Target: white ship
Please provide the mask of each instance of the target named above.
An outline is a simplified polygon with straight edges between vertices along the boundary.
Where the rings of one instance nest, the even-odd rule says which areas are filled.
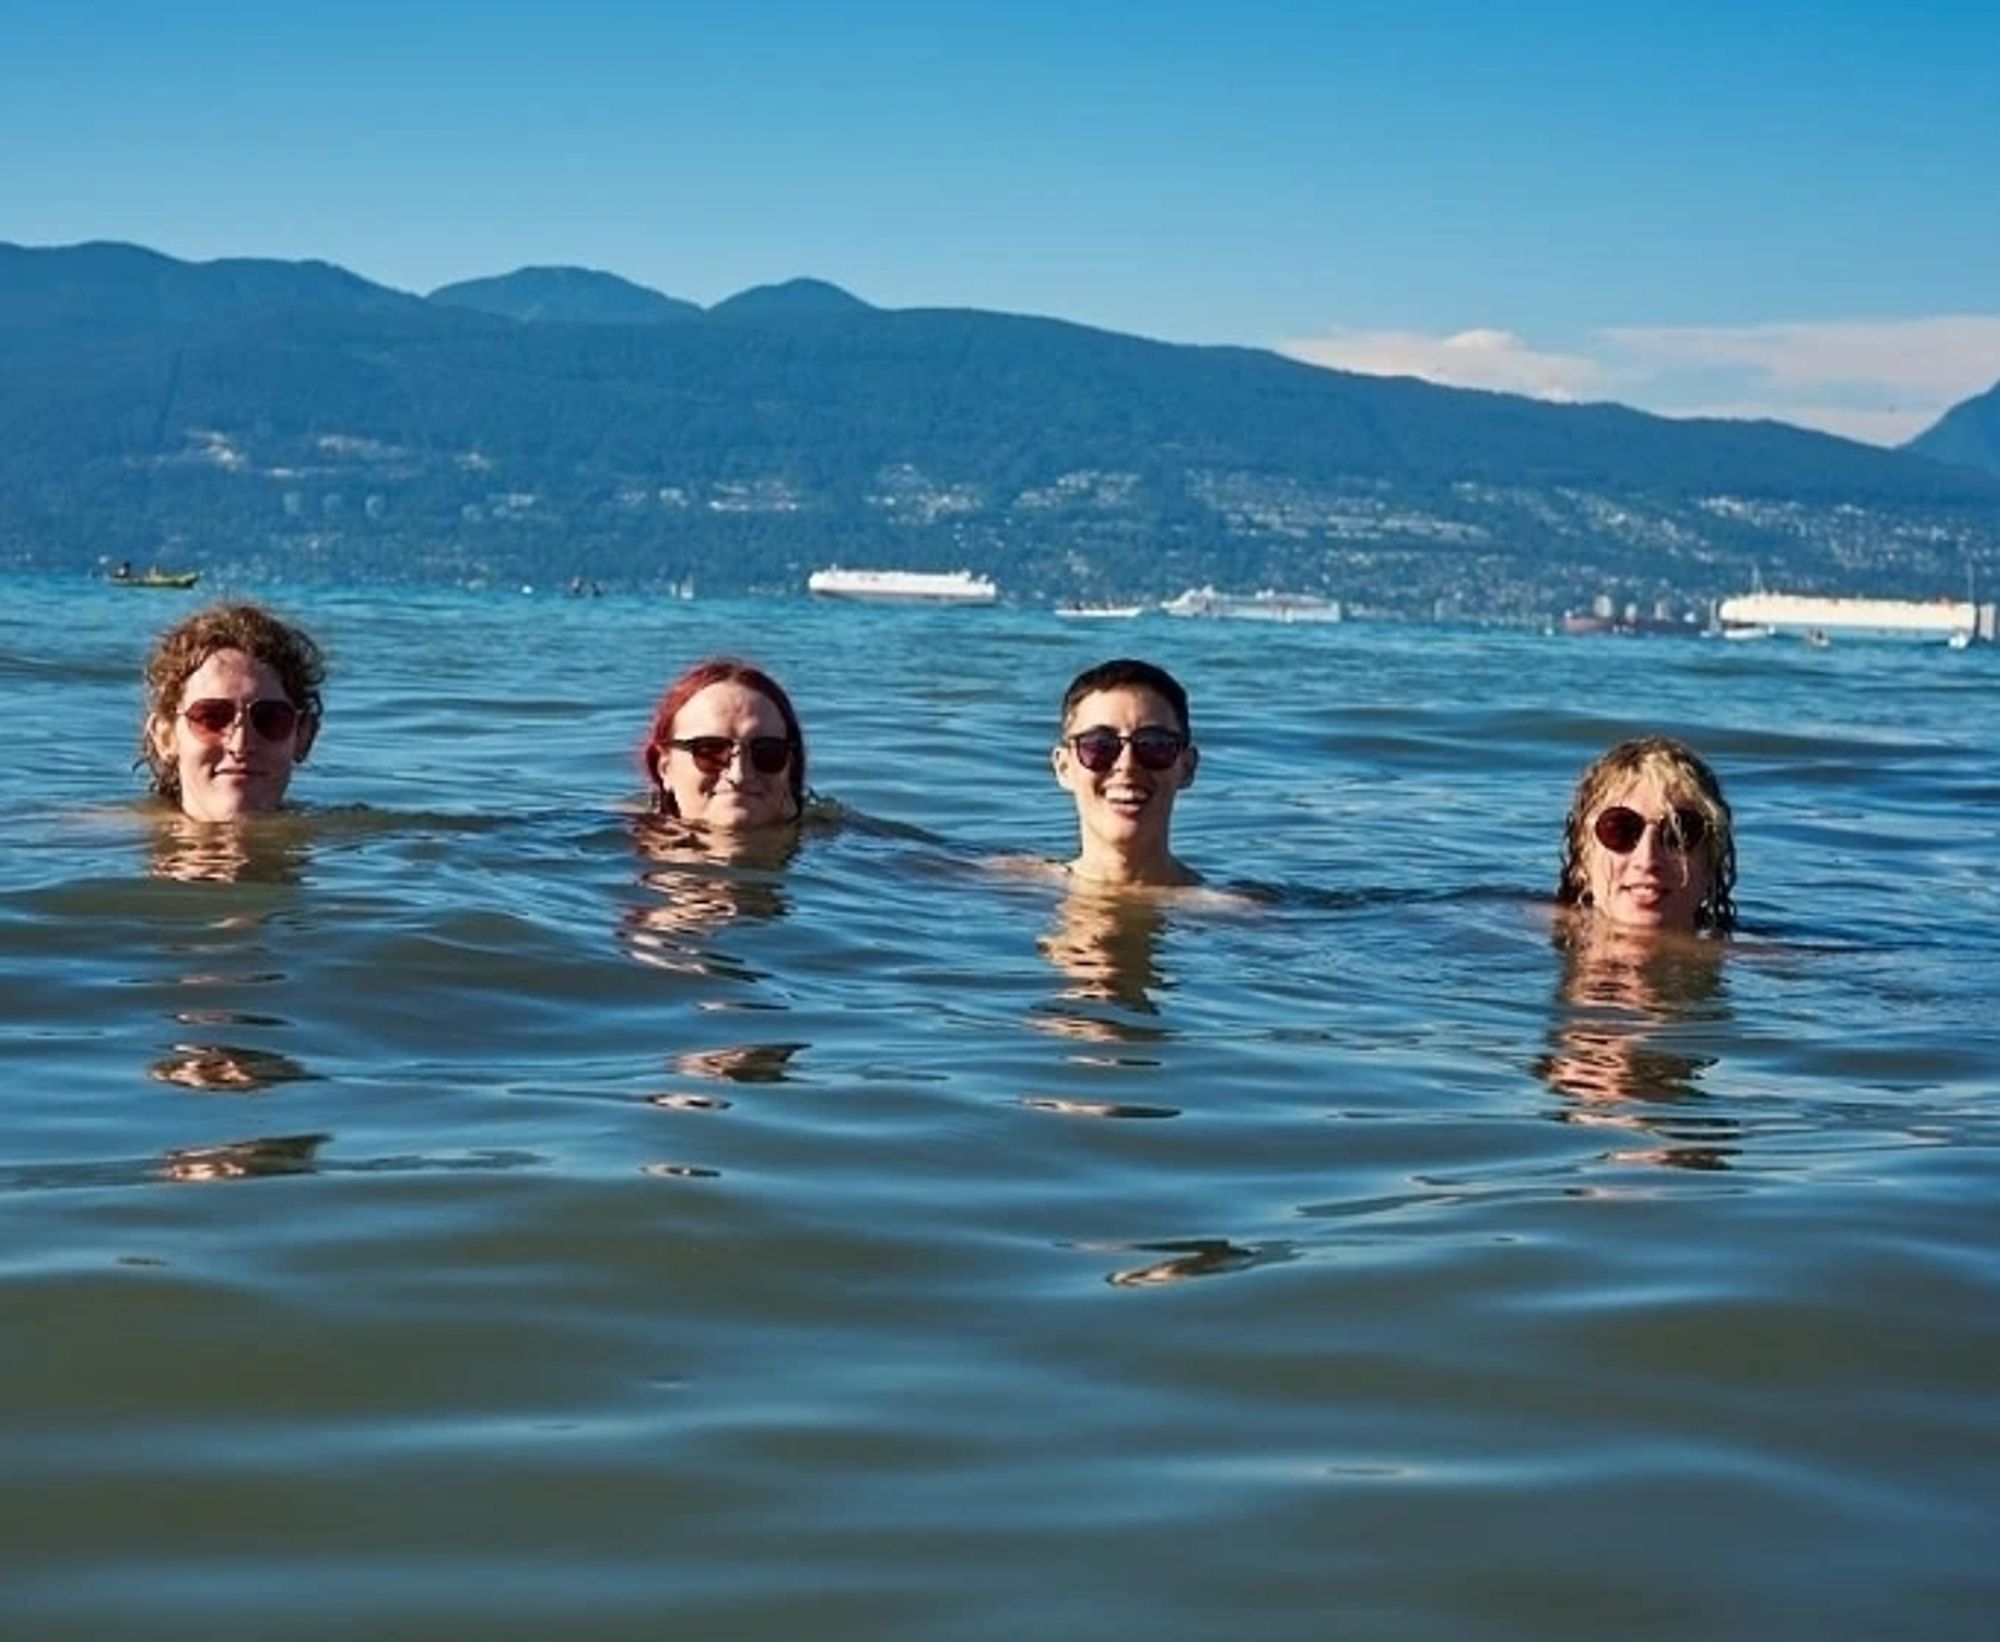
[[[1297,622],[1335,623],[1343,619],[1340,602],[1313,595],[1281,593],[1267,588],[1251,595],[1223,594],[1211,586],[1188,589],[1160,606],[1164,613],[1175,616],[1257,620],[1288,623]]]
[[[992,580],[967,571],[927,572],[888,570],[855,570],[833,567],[813,572],[808,579],[808,590],[815,595],[859,601],[982,605],[995,603],[999,592]]]
[[[1923,642],[1969,643],[1973,637],[1993,637],[1993,606],[1946,599],[1927,601],[1834,597],[1825,598],[1760,592],[1723,599],[1716,608],[1717,623],[1724,637],[1773,635],[1902,639]]]

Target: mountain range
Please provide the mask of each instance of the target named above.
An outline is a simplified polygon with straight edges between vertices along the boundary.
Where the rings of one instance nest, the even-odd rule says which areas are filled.
[[[817,279],[762,285],[708,308],[590,269],[530,268],[415,295],[324,263],[232,259],[195,265],[129,244],[0,250],[0,563],[86,570],[106,559],[154,560],[277,578],[567,580],[642,587],[692,579],[705,590],[790,591],[824,563],[984,570],[1017,598],[1151,596],[1198,584],[1332,594],[1360,610],[1537,619],[1600,594],[1639,604],[1698,601],[1763,579],[1802,590],[1949,593],[2000,568],[2000,389],[1957,408],[1904,451],[1882,450],[1774,423],[1669,420],[1614,405],[1569,405],[1326,370],[1251,349],[1164,344],[1045,318],[951,309],[884,310]]]

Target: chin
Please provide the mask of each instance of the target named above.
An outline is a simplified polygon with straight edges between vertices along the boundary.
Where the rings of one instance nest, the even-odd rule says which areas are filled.
[[[1637,910],[1610,917],[1610,921],[1621,928],[1638,931],[1693,933],[1697,927],[1692,913],[1668,908],[1653,908]]]
[[[201,799],[199,813],[184,802],[185,811],[196,819],[215,821],[233,821],[273,812],[281,807],[283,791],[274,793],[259,789],[234,789],[224,787],[210,789]]]

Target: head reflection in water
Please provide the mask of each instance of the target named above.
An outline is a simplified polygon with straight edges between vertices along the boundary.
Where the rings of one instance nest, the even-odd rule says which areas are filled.
[[[1570,1102],[1559,1114],[1566,1122],[1629,1132],[1640,1144],[1613,1152],[1616,1161],[1642,1161],[1687,1168],[1726,1168],[1741,1134],[1737,1124],[1689,1109],[1701,1096],[1699,1081],[1715,1060],[1680,1047],[1689,1027],[1726,1018],[1721,949],[1705,943],[1680,942],[1663,945],[1643,935],[1591,922],[1558,932],[1563,969],[1550,1050],[1536,1065],[1539,1075]]]
[[[692,828],[673,817],[647,816],[634,824],[633,843],[642,868],[638,878],[643,898],[625,911],[621,937],[634,959],[652,966],[696,972],[733,971],[737,967],[710,948],[705,939],[738,919],[777,919],[789,914],[783,872],[799,847],[798,829],[789,827],[742,833],[721,833]]]
[[[153,1080],[213,1093],[253,1094],[280,1083],[305,1080],[315,1076],[290,1057],[273,1051],[217,1044],[178,1044],[171,1054],[154,1063],[148,1074]]]
[[[1084,883],[1075,883],[1057,906],[1055,926],[1037,942],[1041,952],[1068,981],[1055,1002],[1038,1008],[1031,1023],[1044,1032],[1097,1044],[1134,1046],[1153,1042],[1163,1035],[1153,994],[1167,985],[1156,958],[1169,910],[1154,897],[1125,894]],[[1154,1064],[1149,1060],[1134,1061],[1128,1052],[1110,1057],[1119,1064]]]
[[[300,883],[308,863],[309,821],[289,816],[275,817],[253,828],[219,827],[197,823],[180,814],[161,816],[151,831],[149,871],[153,877],[184,882],[276,884]]]
[[[322,1134],[264,1138],[176,1149],[165,1154],[158,1172],[162,1179],[179,1183],[200,1183],[314,1173],[317,1151],[331,1136]]]
[[[1055,926],[1037,943],[1043,954],[1075,984],[1067,995],[1075,998],[1107,1001],[1147,1013],[1157,1012],[1150,993],[1163,985],[1157,962],[1157,949],[1166,925],[1166,911],[1156,900],[1108,893],[1083,884],[1065,896],[1057,908]]]
[[[1105,1280],[1113,1286],[1126,1288],[1151,1287],[1246,1271],[1264,1265],[1295,1260],[1296,1252],[1286,1244],[1239,1245],[1224,1239],[1189,1239],[1136,1245],[1136,1251],[1164,1254],[1166,1258],[1112,1271]]]

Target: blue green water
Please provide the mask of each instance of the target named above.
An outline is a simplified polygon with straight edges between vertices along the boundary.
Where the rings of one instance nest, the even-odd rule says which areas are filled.
[[[2000,1462],[2000,653],[1868,646],[1585,640],[1409,627],[1057,622],[1046,613],[264,590],[333,652],[326,732],[293,789],[306,808],[228,845],[161,826],[133,801],[140,658],[190,597],[15,580],[0,607],[0,1030],[9,1118],[0,1147],[0,1636],[1215,1638],[1992,1634]],[[1611,739],[1654,728],[1686,736],[1719,766],[1737,812],[1745,937],[1713,958],[1591,964],[1558,952],[1544,911],[1569,784]],[[1074,817],[1046,768],[1056,697],[1079,667],[1125,650],[1165,662],[1189,684],[1203,765],[1176,818],[1177,849],[1215,881],[1261,885],[1257,903],[1100,906],[986,862],[1071,849]],[[664,680],[713,649],[750,654],[794,688],[820,789],[865,819],[810,836],[788,860],[727,864],[637,849],[633,752]]]

